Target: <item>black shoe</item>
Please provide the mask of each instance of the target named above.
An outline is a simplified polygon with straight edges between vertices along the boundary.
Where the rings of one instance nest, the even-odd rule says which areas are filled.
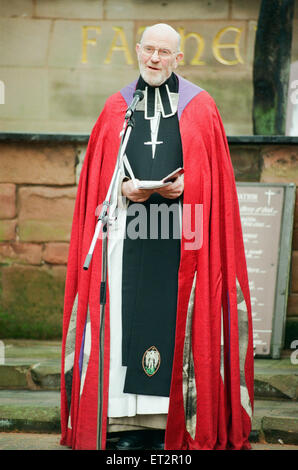
[[[133,431],[135,432],[130,432],[121,437],[115,445],[116,449],[119,450],[138,450],[145,449],[145,441],[143,433],[139,431]]]
[[[154,431],[151,438],[151,446],[152,450],[164,450],[165,434],[163,431],[156,430],[158,431]]]

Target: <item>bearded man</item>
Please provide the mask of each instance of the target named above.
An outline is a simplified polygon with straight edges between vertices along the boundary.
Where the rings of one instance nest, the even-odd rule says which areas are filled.
[[[135,431],[118,440],[117,449],[147,448],[140,429],[165,430],[165,440],[153,443],[154,449],[248,449],[253,405],[253,353],[251,309],[245,257],[235,181],[224,129],[214,101],[206,91],[186,80],[174,72],[183,57],[178,33],[169,25],[159,24],[146,29],[136,49],[141,74],[135,81],[109,98],[92,131],[80,178],[73,222],[66,283],[62,351],[61,403],[62,443],[76,449],[105,449],[107,432],[126,430]],[[134,124],[110,205],[117,209],[117,215],[108,224],[107,247],[108,285],[105,309],[100,306],[99,293],[104,265],[102,239],[98,240],[89,269],[85,272],[82,267],[94,233],[96,209],[105,199],[115,166],[125,114],[136,89],[144,92],[144,98],[134,111]],[[181,167],[185,174],[176,176],[169,184],[151,189],[141,189],[137,183],[143,180],[160,180]],[[166,237],[152,215],[154,207],[163,214],[172,214],[170,227]],[[139,225],[139,236],[129,236]],[[136,215],[139,211],[146,215],[140,219]]]

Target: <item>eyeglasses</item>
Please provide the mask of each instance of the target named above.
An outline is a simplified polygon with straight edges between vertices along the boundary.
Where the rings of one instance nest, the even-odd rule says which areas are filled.
[[[173,52],[167,49],[161,48],[161,49],[152,47],[154,46],[141,46],[142,48],[142,50],[145,55],[152,56],[157,50],[159,57],[164,58],[169,58],[171,55],[176,53],[177,52]]]

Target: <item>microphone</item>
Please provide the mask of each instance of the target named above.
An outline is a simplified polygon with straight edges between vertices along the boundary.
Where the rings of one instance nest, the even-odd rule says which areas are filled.
[[[144,93],[140,90],[136,90],[133,95],[133,99],[131,103],[126,112],[125,119],[130,118],[134,112],[139,101],[141,101],[144,97]]]

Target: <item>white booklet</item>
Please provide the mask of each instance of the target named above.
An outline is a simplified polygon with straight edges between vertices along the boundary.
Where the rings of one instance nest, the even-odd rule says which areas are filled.
[[[161,180],[157,181],[151,180],[139,180],[137,181],[134,175],[126,154],[124,154],[123,158],[123,162],[128,171],[136,189],[156,189],[167,186],[173,182],[178,176],[183,174],[185,170],[181,167],[180,167],[175,170]]]
[[[178,168],[168,175],[161,180],[157,181],[151,180],[138,180],[138,181],[134,178],[133,177],[133,182],[136,188],[139,189],[156,189],[167,186],[173,182],[178,176],[183,174],[184,173],[184,169],[182,168]]]

